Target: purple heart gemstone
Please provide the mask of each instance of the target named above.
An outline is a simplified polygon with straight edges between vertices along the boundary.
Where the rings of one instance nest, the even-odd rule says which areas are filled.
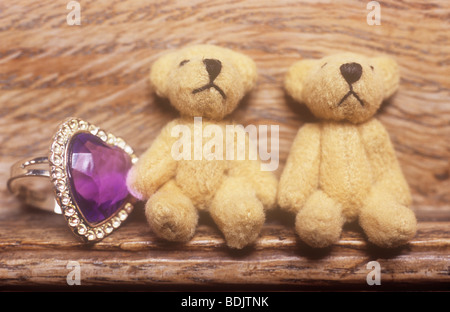
[[[80,211],[88,223],[95,225],[100,223],[106,220],[117,212],[127,200],[129,196],[129,192],[126,183],[126,177],[128,172],[132,165],[129,155],[119,148],[107,145],[99,138],[89,133],[80,133],[72,137],[68,151],[68,174],[70,186],[74,199]]]

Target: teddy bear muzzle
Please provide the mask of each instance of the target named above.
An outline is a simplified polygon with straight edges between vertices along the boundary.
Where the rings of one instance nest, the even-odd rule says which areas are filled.
[[[350,89],[339,102],[338,105],[339,106],[350,96],[352,95],[357,99],[361,106],[364,106],[364,103],[358,95],[353,89],[353,83],[357,82],[361,77],[362,73],[362,66],[358,63],[353,62],[351,63],[347,63],[340,66],[340,70],[341,74],[348,84]]]
[[[203,91],[212,88],[216,89],[219,92],[223,99],[226,99],[226,95],[224,91],[218,86],[214,83],[214,81],[220,73],[222,68],[222,64],[220,60],[214,59],[204,59],[203,62],[205,64],[206,70],[209,76],[209,83],[204,86],[200,87],[201,88],[194,89],[192,93],[195,94]]]

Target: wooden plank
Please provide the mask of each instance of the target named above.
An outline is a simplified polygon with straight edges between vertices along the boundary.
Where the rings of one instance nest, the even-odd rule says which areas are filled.
[[[219,289],[225,286],[232,286],[235,290],[268,287],[274,290],[281,289],[292,289],[309,287],[314,290],[319,287],[324,290],[331,288],[350,287],[368,290],[367,275],[372,271],[372,267],[367,268],[367,264],[375,259],[365,255],[343,256],[335,255],[317,259],[301,258],[291,254],[279,253],[271,258],[266,251],[256,252],[246,257],[215,256],[202,252],[193,255],[189,253],[179,253],[177,257],[166,258],[160,251],[149,251],[131,254],[118,252],[113,259],[103,252],[97,251],[90,252],[74,251],[69,254],[62,251],[41,251],[33,253],[36,258],[31,257],[25,253],[14,254],[14,258],[3,258],[0,266],[1,286],[4,288],[18,286],[67,287],[67,276],[74,269],[66,265],[75,260],[80,265],[81,277],[81,286],[89,287],[151,288],[162,289],[183,287],[185,289]],[[418,254],[413,258],[403,255],[387,259],[376,259],[381,267],[381,286],[390,288],[423,290],[433,286],[434,291],[449,286],[448,269],[448,256],[440,255],[432,259],[426,254]]]
[[[176,249],[201,251],[228,250],[221,234],[207,214],[202,214],[196,234],[190,242],[182,244],[166,243],[158,239],[151,231],[146,222],[142,211],[136,211],[122,228],[112,235],[93,245],[87,245],[74,237],[68,228],[63,216],[50,213],[30,210],[27,214],[21,214],[5,219],[0,219],[0,250],[7,251],[13,251],[47,249],[76,249],[112,251],[139,251],[160,249],[165,250]],[[298,240],[294,230],[293,218],[281,212],[277,212],[269,215],[266,223],[259,238],[251,249],[256,250],[270,249],[275,250],[284,249],[288,250],[305,248],[310,252],[312,250]],[[450,246],[450,221],[436,222],[419,221],[417,234],[415,238],[406,249],[412,252],[422,252],[428,249],[445,250]],[[376,248],[366,242],[363,232],[357,224],[349,224],[344,228],[342,240],[334,247],[345,250],[364,250]]]
[[[153,235],[139,213],[134,216],[117,232],[94,245],[86,245],[78,241],[65,226],[61,216],[31,212],[28,217],[0,221],[0,286],[12,287],[21,285],[47,287],[67,287],[66,277],[72,269],[66,265],[71,261],[76,261],[80,264],[83,286],[132,288],[147,287],[203,287],[211,289],[232,286],[244,289],[267,287],[274,289],[319,287],[328,288],[351,287],[367,289],[366,277],[370,270],[366,266],[369,261],[378,261],[382,267],[381,274],[384,287],[408,287],[412,289],[443,288],[450,283],[449,265],[450,253],[449,222],[420,222],[418,234],[408,246],[392,250],[382,250],[367,243],[361,231],[355,226],[346,227],[341,240],[333,247],[322,250],[313,250],[298,240],[291,225],[280,217],[267,223],[255,245],[241,251],[228,249],[221,235],[207,216],[202,217],[197,233],[191,241],[185,244],[172,244],[160,240]]]

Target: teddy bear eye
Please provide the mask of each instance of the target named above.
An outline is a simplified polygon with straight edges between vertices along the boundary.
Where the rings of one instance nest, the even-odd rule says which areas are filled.
[[[374,67],[372,66],[370,66],[371,70],[374,71]]]
[[[326,66],[327,64],[327,62],[325,63],[320,67],[322,68]]]
[[[179,65],[180,67],[184,65],[190,61],[188,60],[184,60],[182,61],[181,61]]]

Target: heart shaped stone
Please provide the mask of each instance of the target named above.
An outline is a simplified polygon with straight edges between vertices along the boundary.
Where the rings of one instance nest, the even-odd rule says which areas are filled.
[[[124,204],[130,196],[126,183],[126,177],[132,163],[129,155],[119,147],[109,145],[104,142],[98,137],[91,134],[82,132],[73,136],[71,140],[67,151],[68,163],[67,170],[71,192],[79,210],[90,225],[96,225],[101,223],[115,214]]]

